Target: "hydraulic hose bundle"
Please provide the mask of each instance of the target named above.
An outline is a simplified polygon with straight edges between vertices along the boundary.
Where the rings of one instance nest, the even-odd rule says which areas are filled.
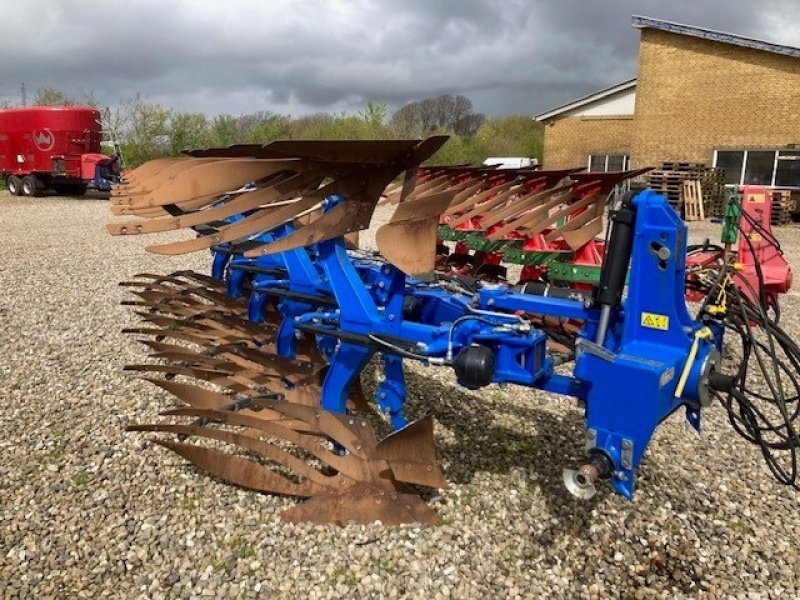
[[[741,350],[738,367],[732,374],[717,373],[710,379],[713,393],[725,408],[734,430],[749,442],[759,447],[771,472],[780,483],[800,489],[798,482],[798,450],[800,443],[800,348],[778,324],[780,314],[777,303],[768,303],[761,263],[754,261],[757,289],[742,275],[735,262],[722,264],[712,284],[708,286],[706,299],[701,309],[701,318],[739,339]],[[760,236],[771,238],[779,250],[778,240],[744,212],[744,217]],[[737,224],[739,232],[752,253],[756,253],[751,237]]]

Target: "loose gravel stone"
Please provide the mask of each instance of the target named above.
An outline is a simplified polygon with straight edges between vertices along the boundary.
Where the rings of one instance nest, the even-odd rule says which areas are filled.
[[[118,304],[126,294],[116,283],[140,271],[167,272],[182,268],[209,269],[208,254],[170,259],[144,253],[145,242],[166,241],[176,236],[112,238],[103,231],[109,216],[106,200],[56,198],[22,199],[0,194],[0,598],[224,598],[539,598],[800,598],[800,560],[796,555],[800,534],[800,494],[772,482],[758,451],[734,435],[720,406],[706,411],[700,437],[676,414],[658,430],[640,469],[635,500],[627,501],[603,486],[592,502],[578,502],[561,485],[561,470],[582,458],[583,416],[574,401],[523,388],[491,386],[476,394],[456,386],[451,372],[408,365],[409,414],[435,414],[439,455],[451,488],[428,498],[444,522],[441,527],[324,526],[284,523],[275,515],[294,500],[247,492],[218,482],[186,465],[181,459],[145,442],[146,436],[122,431],[128,423],[149,421],[172,403],[166,394],[122,371],[123,364],[141,360],[145,352],[119,330],[133,322],[130,311]],[[792,262],[800,264],[799,228],[790,225],[777,231]],[[796,290],[783,299],[783,326],[800,336]],[[718,237],[719,225],[692,225],[692,240]],[[375,227],[361,236],[364,246],[373,244]],[[375,389],[375,372],[365,373],[366,387]],[[385,221],[391,211],[379,208],[375,222]]]

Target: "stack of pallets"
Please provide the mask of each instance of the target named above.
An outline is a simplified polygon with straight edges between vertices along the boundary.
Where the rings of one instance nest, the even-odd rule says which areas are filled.
[[[772,198],[771,225],[784,225],[792,222],[792,214],[795,209],[795,202],[792,197],[792,192],[789,190],[775,190],[771,190]]]
[[[723,214],[725,206],[724,179],[724,169],[708,167],[704,163],[681,162],[663,162],[660,169],[650,171],[647,176],[648,187],[665,196],[671,205],[678,211],[682,213],[683,207],[682,187],[684,181],[695,180],[700,182],[704,205],[704,213],[706,217],[719,216]]]

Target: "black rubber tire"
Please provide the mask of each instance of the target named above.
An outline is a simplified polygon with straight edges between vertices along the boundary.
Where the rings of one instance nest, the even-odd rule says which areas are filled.
[[[18,176],[12,175],[7,178],[7,186],[11,194],[17,196],[21,195],[21,180]]]
[[[22,185],[21,189],[22,195],[26,196],[33,197],[40,195],[41,191],[41,187],[37,178],[33,175],[28,175],[22,179]]]

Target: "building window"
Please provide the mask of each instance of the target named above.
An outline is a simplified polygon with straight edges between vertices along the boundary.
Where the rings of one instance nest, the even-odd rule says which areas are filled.
[[[714,155],[714,167],[725,168],[725,183],[730,185],[743,184],[753,184],[774,187],[800,188],[800,150],[717,150]]]
[[[714,167],[725,168],[725,184],[732,184],[730,185],[740,184],[742,176],[742,169],[744,162],[744,151],[717,151],[715,155]]]
[[[778,187],[800,187],[800,150],[783,150],[778,152],[774,184]]]
[[[588,160],[588,172],[595,172],[622,171],[628,169],[629,159],[628,155],[591,154]]]
[[[762,185],[772,185],[775,157],[775,151],[748,151],[745,163],[744,178],[743,183],[747,184]]]

